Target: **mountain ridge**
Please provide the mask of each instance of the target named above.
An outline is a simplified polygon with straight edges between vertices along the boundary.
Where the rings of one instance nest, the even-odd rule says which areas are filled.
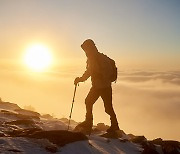
[[[13,152],[18,152],[30,153],[34,152],[39,153],[78,153],[110,153],[141,154],[180,154],[180,142],[178,141],[162,140],[164,139],[159,138],[152,140],[148,140],[143,136],[138,136],[131,134],[127,134],[123,137],[118,139],[109,139],[101,137],[97,134],[103,133],[110,126],[100,123],[96,126],[93,127],[93,131],[92,135],[88,136],[81,133],[72,132],[73,129],[78,123],[73,120],[71,122],[70,131],[67,131],[68,118],[57,119],[47,114],[43,115],[37,112],[23,109],[14,103],[6,102],[0,100],[0,150],[3,153]],[[27,148],[27,144],[31,147],[32,145],[32,149]],[[13,146],[10,144],[12,142]]]

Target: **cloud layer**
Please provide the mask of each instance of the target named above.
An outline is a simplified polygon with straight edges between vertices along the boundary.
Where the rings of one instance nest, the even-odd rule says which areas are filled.
[[[117,115],[121,129],[128,133],[133,133],[136,135],[144,135],[149,138],[153,139],[154,138],[161,137],[165,139],[173,139],[180,140],[179,136],[180,124],[180,115],[179,111],[180,107],[180,71],[120,71],[117,84],[113,83],[113,105]],[[72,101],[72,97],[74,88],[73,81],[75,77],[81,75],[82,72],[73,70],[69,70],[57,72],[50,72],[43,74],[36,74],[13,70],[4,69],[0,71],[0,81],[1,87],[0,91],[2,99],[6,101],[10,101],[16,103],[21,106],[32,105],[38,111],[42,113],[52,113],[59,117],[68,117]],[[84,120],[85,110],[84,100],[91,86],[90,79],[84,83],[81,83],[77,90],[74,109],[73,112],[73,120],[80,121]],[[107,124],[111,124],[108,116],[104,110],[103,104],[100,98],[95,104],[93,109],[94,117],[94,123],[103,122]]]
[[[180,130],[180,111],[179,113],[180,105],[180,71],[152,72],[154,71],[131,71],[129,72],[119,72],[118,84],[114,86],[114,101],[117,108],[117,111],[119,115],[122,126],[126,127],[129,132],[131,132],[135,129],[138,134],[145,130],[145,134],[151,138],[159,136],[165,138],[172,139],[174,138],[179,140],[178,134],[178,130]],[[135,128],[133,125],[131,124],[135,124]]]

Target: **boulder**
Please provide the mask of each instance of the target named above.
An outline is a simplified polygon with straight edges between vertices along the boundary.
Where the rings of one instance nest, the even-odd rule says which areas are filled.
[[[4,137],[5,135],[1,130],[0,133],[0,137]]]
[[[109,127],[110,126],[103,124],[105,123],[98,123],[96,127],[96,129],[97,129],[101,131],[106,131]]]
[[[43,118],[48,119],[53,119],[53,116],[49,114],[44,114],[40,116]]]
[[[16,117],[21,120],[30,120],[35,119],[36,120],[40,120],[40,117],[38,116],[32,116],[21,114],[17,113],[19,114],[16,114]]]
[[[29,128],[25,129],[16,129],[6,132],[7,136],[12,137],[26,137],[38,131],[42,131],[42,129],[38,128]]]
[[[179,154],[180,152],[180,142],[176,141],[172,141],[168,140],[170,141],[163,141],[162,144],[162,148],[164,153],[167,154]]]
[[[16,121],[5,122],[5,124],[18,125],[23,125],[30,126],[35,125],[35,122],[32,120],[14,120]]]
[[[159,152],[157,150],[155,145],[151,143],[147,142],[142,142],[141,144],[144,150],[143,150],[142,154],[159,154]]]
[[[37,112],[23,109],[15,109],[16,112],[23,115],[34,117],[40,117],[40,114]]]
[[[89,139],[83,134],[78,132],[72,132],[64,130],[54,130],[52,131],[39,131],[32,134],[28,136],[27,137],[39,139],[47,139],[51,142],[57,145],[62,146],[66,145],[66,144],[78,141],[87,140]]]
[[[21,109],[18,105],[13,103],[0,101],[0,109],[8,110],[12,110]]]
[[[147,141],[147,139],[143,136],[136,136],[130,140],[135,143],[140,143],[140,144]]]
[[[136,136],[132,134],[127,134],[130,140],[134,139]]]

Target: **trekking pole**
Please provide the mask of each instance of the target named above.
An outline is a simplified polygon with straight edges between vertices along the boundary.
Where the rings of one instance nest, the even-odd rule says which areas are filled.
[[[66,130],[69,130],[69,127],[72,113],[74,103],[76,91],[77,87],[77,83],[75,86],[74,93],[73,97],[72,104],[69,117],[68,125],[68,129]]]

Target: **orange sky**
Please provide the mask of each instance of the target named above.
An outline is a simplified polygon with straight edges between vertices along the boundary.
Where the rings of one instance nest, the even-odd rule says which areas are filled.
[[[52,113],[57,117],[68,117],[69,115],[74,87],[73,82],[74,78],[81,75],[84,71],[86,67],[86,58],[80,46],[83,41],[88,38],[92,38],[95,42],[99,50],[114,59],[118,65],[119,73],[117,84],[113,84],[113,96],[114,106],[121,128],[128,133],[133,133],[137,135],[144,135],[151,139],[159,137],[166,139],[175,139],[180,140],[179,135],[180,126],[178,117],[180,104],[179,100],[180,86],[180,51],[179,42],[180,38],[179,1],[172,2],[164,0],[158,1],[154,0],[145,2],[141,0],[135,2],[134,0],[126,1],[75,1],[59,1],[37,0],[25,1],[21,0],[17,1],[11,1],[8,0],[0,2],[0,69],[0,96],[2,100],[16,103],[22,107],[26,105],[31,105],[38,111],[42,113]],[[54,60],[51,67],[43,73],[34,72],[29,69],[23,61],[23,56],[28,47],[38,43],[43,44],[49,48],[53,56]],[[90,80],[78,86],[73,115],[73,119],[80,121],[84,120],[85,110],[84,100],[90,88]],[[94,123],[103,122],[109,125],[109,117],[105,114],[102,101],[98,100],[94,107]]]

